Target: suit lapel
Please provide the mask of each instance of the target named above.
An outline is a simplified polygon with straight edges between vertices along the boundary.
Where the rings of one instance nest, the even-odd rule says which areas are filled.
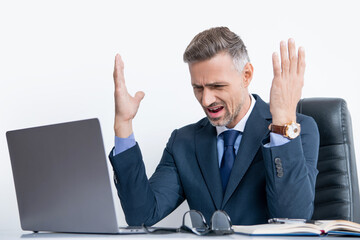
[[[221,181],[219,170],[217,155],[217,139],[216,130],[207,120],[203,127],[199,129],[196,133],[195,137],[196,149],[196,156],[203,176],[205,180],[206,184],[214,202],[217,209],[220,209],[223,197]]]
[[[262,143],[261,142],[267,134],[269,134],[268,126],[270,123],[271,116],[268,105],[262,101],[259,97],[255,95],[256,101],[255,107],[252,112],[247,121],[242,138],[236,158],[234,164],[224,196],[222,204],[222,208],[224,208],[227,202],[239,184],[252,162]]]

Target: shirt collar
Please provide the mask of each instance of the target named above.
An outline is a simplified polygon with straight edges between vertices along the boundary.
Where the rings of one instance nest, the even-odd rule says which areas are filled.
[[[249,109],[245,115],[233,129],[232,127],[232,130],[236,130],[242,132],[244,132],[245,126],[248,119],[255,105],[256,100],[255,99],[252,95],[253,94],[250,94],[251,102],[250,108]],[[225,126],[216,126],[217,136],[218,136],[223,132],[229,130],[231,130]]]

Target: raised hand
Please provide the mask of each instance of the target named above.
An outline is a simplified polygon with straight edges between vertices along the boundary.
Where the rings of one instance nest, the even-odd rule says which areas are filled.
[[[138,91],[133,98],[128,92],[125,84],[124,71],[124,64],[120,55],[118,53],[115,57],[114,71],[113,75],[115,87],[114,97],[115,99],[115,116],[114,127],[115,135],[119,137],[124,138],[130,136],[133,131],[132,128],[132,120],[135,116],[138,110],[140,103],[144,96],[144,92]]]
[[[274,53],[272,57],[274,76],[270,93],[270,109],[272,116],[274,125],[284,125],[293,121],[296,122],[296,106],[301,97],[301,94],[304,82],[305,62],[305,53],[304,48],[300,47],[297,55],[294,39],[288,39],[288,48],[283,40],[280,44],[280,48],[281,66],[280,64],[278,54]]]

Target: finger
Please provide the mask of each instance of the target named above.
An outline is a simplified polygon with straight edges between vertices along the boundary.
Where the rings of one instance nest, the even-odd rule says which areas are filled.
[[[139,104],[140,102],[143,98],[144,98],[145,94],[144,92],[140,91],[136,92],[136,93],[134,97],[137,101]]]
[[[297,59],[295,43],[294,39],[290,38],[288,41],[288,48],[290,64],[290,73],[297,73],[298,57]]]
[[[279,58],[278,54],[275,51],[272,56],[273,70],[274,75],[274,79],[280,78],[281,74],[281,69],[280,65]]]
[[[288,53],[285,41],[281,41],[280,46],[281,65],[282,69],[282,74],[288,75],[289,71],[289,62]]]
[[[299,75],[304,75],[305,71],[306,64],[305,61],[305,49],[303,47],[299,47],[298,52],[298,62],[297,71]]]
[[[116,85],[120,84],[120,82],[124,83],[125,79],[124,78],[124,64],[120,55],[121,54],[116,54],[115,59],[114,67],[114,71],[113,75],[115,84]]]

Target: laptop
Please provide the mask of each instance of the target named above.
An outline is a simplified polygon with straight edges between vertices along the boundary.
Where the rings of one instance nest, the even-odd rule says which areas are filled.
[[[36,232],[41,231],[78,233],[104,233],[115,234],[146,233],[141,227],[118,227],[108,168],[108,163],[103,142],[99,120],[95,119],[77,121],[57,124],[10,131],[6,133],[14,180],[21,224],[22,229]]]

